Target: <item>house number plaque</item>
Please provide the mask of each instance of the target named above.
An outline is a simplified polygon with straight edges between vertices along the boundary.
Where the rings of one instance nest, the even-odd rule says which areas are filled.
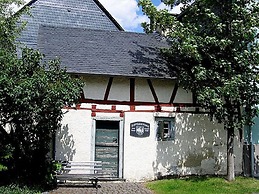
[[[150,125],[149,123],[141,122],[133,122],[135,123],[131,123],[130,126],[130,136],[143,138],[144,137],[149,137],[150,135]]]

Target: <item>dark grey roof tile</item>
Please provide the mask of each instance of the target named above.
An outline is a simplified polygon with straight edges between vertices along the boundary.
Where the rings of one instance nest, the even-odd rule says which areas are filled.
[[[62,66],[67,68],[68,72],[75,73],[93,74],[138,77],[149,77],[170,78],[175,77],[175,73],[169,70],[165,62],[160,55],[160,47],[168,47],[168,43],[159,36],[155,34],[145,35],[147,34],[118,31],[95,30],[74,28],[65,28],[49,26],[40,26],[38,43],[38,47],[46,56],[47,60],[57,57],[61,59]]]
[[[115,31],[122,30],[122,29],[119,25],[112,17],[97,0],[34,0],[26,5],[31,7],[30,11],[32,16],[26,15],[27,14],[22,15],[21,19],[28,22],[25,30],[23,31],[19,40],[26,45],[33,48],[36,48],[39,25],[50,25],[62,27],[75,27],[80,28],[95,29]]]

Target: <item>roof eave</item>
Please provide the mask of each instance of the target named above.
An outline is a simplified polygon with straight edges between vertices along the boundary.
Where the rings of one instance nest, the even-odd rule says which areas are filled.
[[[77,75],[81,76],[86,75],[95,76],[99,76],[116,77],[120,77],[135,78],[152,79],[162,79],[175,80],[179,79],[176,77],[170,77],[166,76],[168,77],[156,76],[150,76],[136,75],[132,75],[128,74],[128,75],[110,74],[95,73],[81,72],[72,72],[68,71],[69,74]]]

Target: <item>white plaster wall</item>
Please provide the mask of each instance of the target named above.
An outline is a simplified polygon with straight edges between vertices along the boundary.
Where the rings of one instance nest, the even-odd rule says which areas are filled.
[[[135,84],[135,101],[140,102],[154,102],[154,98],[152,94],[146,79],[136,79]]]
[[[124,161],[124,178],[131,181],[151,180],[160,175],[167,175],[171,174],[176,175],[201,174],[226,174],[226,132],[221,125],[216,122],[212,122],[206,115],[200,115],[173,113],[126,113],[125,118]],[[175,117],[175,141],[156,141],[156,134],[154,116],[167,117],[165,116]],[[150,123],[150,137],[142,138],[130,137],[130,123],[134,122],[139,121]],[[242,147],[237,135],[235,142],[235,169],[238,174],[242,172]]]
[[[175,81],[171,80],[163,80],[158,79],[156,80],[152,80],[153,86],[155,90],[160,103],[169,103],[173,90],[175,86]]]
[[[66,112],[62,121],[62,125],[56,135],[56,147],[55,160],[63,160],[84,161],[90,161],[92,152],[91,154],[92,130],[92,126],[91,111],[83,110],[63,110]]]
[[[215,121],[211,121],[209,117],[204,115],[183,114],[175,114],[175,141],[171,142],[157,142],[157,159],[156,163],[158,172],[165,174],[170,173],[182,175],[193,174],[226,174],[226,131],[222,128],[224,127]],[[242,169],[242,148],[241,144],[238,140],[238,135],[235,142],[235,151],[236,159],[235,163],[236,169],[236,173],[241,173]]]
[[[115,77],[113,80],[113,81],[110,92],[108,100],[114,100],[125,101],[129,101],[130,99],[130,80],[129,78],[125,78]]]
[[[130,181],[151,180],[154,178],[153,167],[153,163],[155,160],[155,152],[156,148],[155,141],[154,124],[153,113],[142,113],[130,112],[125,114],[124,133],[124,178]],[[138,121],[150,123],[150,136],[145,138],[130,137],[130,123],[134,122]]]
[[[103,100],[109,80],[109,77],[103,76],[104,77],[92,76],[86,76],[82,78],[84,80],[85,84],[83,88],[85,98],[99,100]],[[108,98],[108,100],[125,101],[130,101],[130,78],[114,77],[113,80]],[[171,80],[157,79],[152,79],[151,81],[157,96],[160,103],[169,103],[173,90],[175,86],[175,81]],[[135,78],[135,102],[154,102],[154,98],[146,79],[140,78]],[[179,87],[177,93],[175,97],[174,103],[193,103],[192,97],[192,93],[185,90]]]
[[[193,101],[192,97],[192,93],[187,91],[180,87],[179,86],[177,93],[175,97],[174,103],[192,103]]]
[[[177,175],[200,174],[226,174],[226,132],[221,125],[216,122],[210,121],[210,118],[203,114],[171,113],[133,112],[125,112],[124,118],[124,136],[123,138],[124,146],[121,146],[122,152],[121,164],[123,168],[123,178],[129,181],[136,181],[151,180],[160,175],[167,175],[172,174]],[[75,110],[69,109],[66,113],[62,122],[62,127],[58,132],[56,138],[56,160],[63,160],[86,161],[93,159],[94,151],[94,130],[92,124],[91,110]],[[156,128],[155,117],[175,117],[175,141],[156,141]],[[150,136],[145,138],[130,137],[130,124],[137,121],[150,123]],[[235,154],[235,165],[236,173],[242,173],[242,145],[239,140],[238,134],[236,134],[234,154]],[[105,113],[97,112],[96,118],[103,119],[121,118],[119,113]],[[124,109],[127,109],[125,105]]]
[[[83,82],[84,80],[85,84],[83,88],[85,98],[90,99],[103,100],[104,98],[105,93],[106,89],[109,79],[108,77],[103,77],[91,76],[83,77]]]

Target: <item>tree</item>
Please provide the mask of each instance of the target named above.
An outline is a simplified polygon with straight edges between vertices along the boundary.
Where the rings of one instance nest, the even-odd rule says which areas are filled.
[[[235,131],[241,130],[244,124],[252,125],[252,119],[256,114],[256,109],[255,105],[259,103],[258,75],[259,63],[259,43],[258,39],[259,15],[259,5],[257,0],[229,0],[225,1],[217,0],[196,0],[195,2],[186,0],[180,1],[176,0],[165,0],[164,3],[172,7],[177,4],[183,3],[182,13],[177,16],[171,14],[166,10],[158,11],[152,3],[148,0],[140,0],[139,5],[142,6],[143,11],[150,19],[150,23],[143,23],[146,32],[150,33],[158,29],[166,36],[170,42],[170,48],[161,50],[169,65],[178,72],[178,78],[181,85],[186,89],[191,91],[196,94],[199,105],[204,108],[210,111],[212,117],[216,118],[219,122],[224,124],[224,127],[227,132],[227,178],[230,182],[235,179],[234,170],[234,155],[233,151]]]
[[[40,183],[49,179],[51,175],[49,171],[51,162],[49,155],[51,148],[51,140],[56,131],[60,126],[63,114],[62,109],[66,104],[68,106],[74,103],[79,99],[82,83],[79,79],[73,77],[66,72],[66,70],[61,68],[59,60],[53,60],[48,62],[44,61],[43,55],[38,51],[27,48],[20,48],[16,40],[23,27],[19,21],[20,12],[13,14],[12,9],[8,9],[12,3],[21,3],[20,1],[10,0],[5,0],[0,2],[0,82],[0,147],[5,149],[0,149],[0,162],[3,170],[7,170],[9,178],[27,180]],[[17,56],[17,50],[22,50],[21,56]],[[6,179],[8,177],[0,176]]]
[[[0,3],[0,47],[1,49],[5,49],[14,52],[16,48],[15,42],[16,44],[16,39],[22,30],[24,26],[24,22],[22,22],[20,26],[17,26],[17,22],[18,22],[20,17],[23,12],[18,12],[14,14],[13,8],[16,6],[20,6],[24,3],[23,0],[1,0]],[[28,10],[24,10],[25,13]]]

